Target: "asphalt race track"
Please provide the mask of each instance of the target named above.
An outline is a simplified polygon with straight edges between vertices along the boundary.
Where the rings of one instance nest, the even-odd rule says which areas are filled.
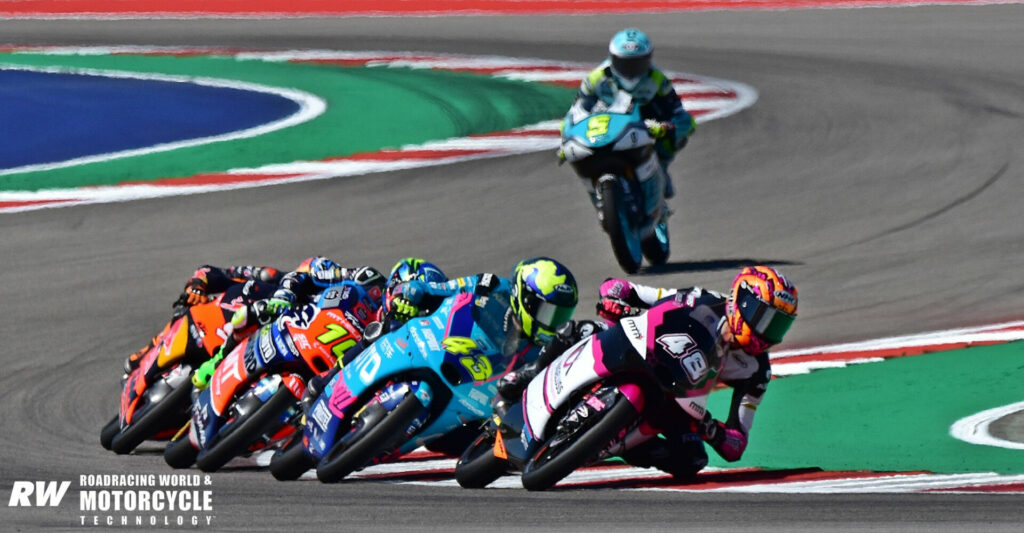
[[[621,17],[611,16],[254,21],[0,21],[0,44],[92,45],[123,44],[455,52],[598,62],[612,33],[629,24],[649,30],[657,45],[656,62],[664,68],[739,81],[758,88],[761,99],[744,113],[704,125],[672,168],[678,191],[672,223],[673,253],[669,266],[640,278],[649,284],[727,286],[738,267],[753,260],[777,265],[798,284],[803,299],[787,348],[1021,319],[1024,231],[1018,204],[1024,199],[1024,31],[1024,5],[761,12],[719,12]],[[184,280],[198,264],[264,263],[288,268],[314,252],[386,269],[400,256],[421,254],[453,274],[508,270],[519,259],[540,254],[561,258],[576,274],[584,293],[579,312],[589,314],[599,282],[619,272],[585,195],[568,168],[556,167],[551,153],[539,153],[410,171],[213,194],[0,215],[1,365],[0,493],[8,495],[13,480],[62,480],[88,473],[162,473],[168,470],[156,446],[119,458],[98,446],[98,429],[114,413],[121,362],[161,327]],[[700,494],[603,490],[552,491],[466,490],[357,481],[327,487],[315,482],[278,483],[266,472],[231,469],[213,475],[215,530],[365,530],[400,531],[715,529],[728,531],[855,530],[943,531],[1020,530],[1024,512],[1019,496],[986,494],[772,495]],[[4,530],[80,529],[76,504],[55,510],[0,508]]]

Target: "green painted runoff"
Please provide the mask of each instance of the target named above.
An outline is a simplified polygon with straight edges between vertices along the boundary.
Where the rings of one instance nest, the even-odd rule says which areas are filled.
[[[747,451],[738,463],[727,463],[709,450],[712,465],[721,467],[754,466],[773,468],[819,467],[826,470],[927,471],[938,473],[994,472],[1004,474],[1024,474],[1024,450],[969,444],[950,436],[950,427],[959,420],[982,411],[1024,401],[1024,344],[1018,343],[977,347],[822,370],[772,381],[755,418]],[[708,406],[713,414],[725,412],[732,390],[714,392]]]
[[[469,73],[425,69],[348,67],[306,63],[273,62],[214,55],[60,55],[0,52],[0,64],[118,70],[227,79],[306,91],[327,101],[326,113],[308,122],[249,139],[234,140],[65,168],[0,176],[0,190],[32,190],[86,186],[179,177],[302,160],[317,160],[455,137],[505,130],[560,117],[572,102],[573,90],[565,87],[503,79]]]

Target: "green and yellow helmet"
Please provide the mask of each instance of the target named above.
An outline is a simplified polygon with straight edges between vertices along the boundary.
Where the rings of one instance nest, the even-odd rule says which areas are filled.
[[[553,339],[556,328],[570,320],[578,301],[578,288],[574,277],[567,267],[549,257],[538,257],[525,260],[516,265],[512,272],[511,310],[514,318],[522,329],[523,335],[537,345],[546,345]]]

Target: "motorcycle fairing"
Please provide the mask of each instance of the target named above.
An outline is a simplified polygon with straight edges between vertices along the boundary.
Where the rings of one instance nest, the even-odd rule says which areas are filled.
[[[492,293],[486,296],[460,293],[446,299],[432,316],[411,320],[398,329],[382,336],[332,378],[312,406],[304,432],[303,441],[310,456],[318,459],[328,452],[339,437],[339,421],[353,415],[350,411],[356,406],[379,400],[357,401],[370,395],[379,395],[388,380],[417,386],[404,394],[416,393],[430,417],[416,422],[418,434],[425,437],[409,439],[398,452],[405,453],[467,422],[483,419],[491,413],[491,400],[496,392],[494,375],[504,373],[516,357],[506,358],[499,350],[501,343],[491,337],[479,324],[477,312],[493,323],[507,308],[507,294]],[[438,386],[451,391],[433,391],[429,388]]]

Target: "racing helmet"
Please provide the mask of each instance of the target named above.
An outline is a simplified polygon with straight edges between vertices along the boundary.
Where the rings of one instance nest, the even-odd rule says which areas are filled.
[[[393,292],[396,287],[403,283],[414,280],[442,283],[447,281],[447,277],[439,267],[420,258],[406,257],[396,263],[389,274],[384,291],[382,309],[391,310],[390,304],[393,298]]]
[[[516,265],[512,272],[511,310],[513,318],[520,327],[524,336],[528,338],[535,344],[546,345],[552,340],[558,327],[570,320],[578,302],[578,287],[574,277],[567,267],[549,257],[539,257],[525,260]]]
[[[311,264],[317,259],[322,256],[314,256],[308,258],[304,260],[296,267],[295,272],[304,273],[309,273]]]
[[[727,321],[733,337],[733,343],[752,355],[760,354],[782,341],[785,334],[795,321],[798,302],[797,289],[789,280],[775,269],[765,266],[744,267],[732,282],[731,297],[726,306]]]
[[[306,273],[314,284],[320,288],[324,288],[341,280],[342,271],[341,267],[333,260],[323,256],[314,256],[304,261],[296,271]]]
[[[652,62],[653,45],[645,33],[635,28],[627,28],[615,34],[609,44],[609,58],[612,75],[620,86],[627,91],[633,91],[651,68]]]
[[[374,302],[379,301],[386,285],[386,281],[382,273],[372,266],[363,266],[356,269],[352,276],[352,280],[363,288]]]

